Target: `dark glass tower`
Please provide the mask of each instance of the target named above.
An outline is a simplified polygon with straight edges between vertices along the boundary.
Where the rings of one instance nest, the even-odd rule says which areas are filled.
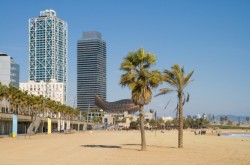
[[[95,104],[95,95],[99,95],[104,100],[106,100],[106,41],[102,40],[101,33],[97,32],[84,32],[82,38],[78,40],[77,45],[77,107],[79,107],[81,111],[86,111],[91,110],[98,107]]]

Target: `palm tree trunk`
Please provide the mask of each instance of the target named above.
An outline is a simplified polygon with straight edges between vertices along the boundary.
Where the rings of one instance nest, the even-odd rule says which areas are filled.
[[[182,93],[180,93],[178,94],[179,100],[179,111],[178,109],[179,117],[178,115],[179,120],[179,124],[178,137],[178,148],[183,148],[183,116],[182,101]]]
[[[2,112],[3,108],[2,104],[2,100],[0,100],[0,112]]]
[[[145,137],[144,122],[144,107],[142,106],[140,106],[140,113],[139,111],[140,115],[140,123],[141,137],[141,150],[144,151],[146,150],[146,141]]]

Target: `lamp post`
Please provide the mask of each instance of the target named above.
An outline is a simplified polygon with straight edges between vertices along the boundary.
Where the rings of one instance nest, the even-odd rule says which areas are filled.
[[[156,117],[156,111],[152,109],[150,109],[150,114],[151,112],[153,116],[154,115],[156,126],[157,128]],[[155,129],[155,137],[156,135],[156,127]]]
[[[89,102],[88,107],[87,120],[87,124],[90,120],[89,119],[90,108],[90,104]]]
[[[47,90],[48,86],[48,81],[46,81],[45,84],[45,92],[43,100],[44,109],[43,114],[43,118],[42,119],[43,121],[42,128],[41,132],[44,133],[43,129],[44,131],[44,119],[46,108],[46,99],[48,95],[48,88]]]
[[[155,137],[156,135],[157,123],[157,117],[156,119],[157,114],[156,116],[156,110],[154,114],[155,116],[156,127],[155,130]]]
[[[101,119],[101,124],[102,122],[103,110],[104,109],[100,109],[100,112],[101,116],[100,115]]]

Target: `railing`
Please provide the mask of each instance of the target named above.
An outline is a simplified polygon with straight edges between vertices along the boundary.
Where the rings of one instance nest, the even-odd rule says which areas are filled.
[[[12,120],[12,114],[0,113],[0,119],[3,119]]]
[[[12,120],[12,116],[13,114],[8,113],[10,114],[6,113],[0,113],[0,119],[11,120]],[[18,119],[18,121],[31,121],[31,116],[19,115],[17,115]]]

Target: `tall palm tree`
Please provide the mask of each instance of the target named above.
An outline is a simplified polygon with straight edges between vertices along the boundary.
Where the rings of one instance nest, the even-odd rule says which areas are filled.
[[[24,114],[27,115],[31,115],[29,114],[30,110],[29,112],[30,107],[30,103],[31,105],[30,101],[29,101],[31,96],[29,95],[27,91],[23,91],[23,102]]]
[[[5,88],[6,89],[4,85],[2,85],[1,81],[0,84],[0,111],[1,113],[3,108],[2,107],[3,101],[5,98],[6,93],[5,90],[6,92]]]
[[[146,150],[146,143],[144,127],[144,105],[148,104],[151,100],[152,96],[151,88],[155,88],[158,86],[162,79],[160,71],[156,70],[152,70],[152,71],[149,70],[151,66],[155,64],[156,60],[156,55],[155,57],[152,53],[148,53],[143,49],[138,49],[137,51],[133,52],[129,52],[129,53],[124,59],[120,67],[120,70],[124,71],[126,73],[121,76],[120,83],[123,86],[128,86],[131,90],[132,99],[135,105],[139,105],[140,122],[141,136],[141,150]]]
[[[183,105],[187,102],[189,101],[189,94],[187,94],[187,98],[184,92],[185,87],[190,83],[190,79],[194,71],[193,71],[189,73],[185,76],[184,69],[184,67],[181,68],[178,64],[176,64],[171,67],[171,70],[164,70],[163,74],[163,78],[165,82],[171,86],[173,88],[166,88],[160,89],[160,93],[155,96],[166,94],[167,94],[173,91],[177,92],[178,99],[177,110],[179,126],[178,131],[178,148],[183,148]]]
[[[11,113],[15,114],[16,110],[15,112],[16,109],[13,107],[15,103],[16,99],[16,89],[18,88],[14,87],[10,82],[8,89],[8,94],[7,99],[9,103],[8,103],[9,105],[8,112]]]

